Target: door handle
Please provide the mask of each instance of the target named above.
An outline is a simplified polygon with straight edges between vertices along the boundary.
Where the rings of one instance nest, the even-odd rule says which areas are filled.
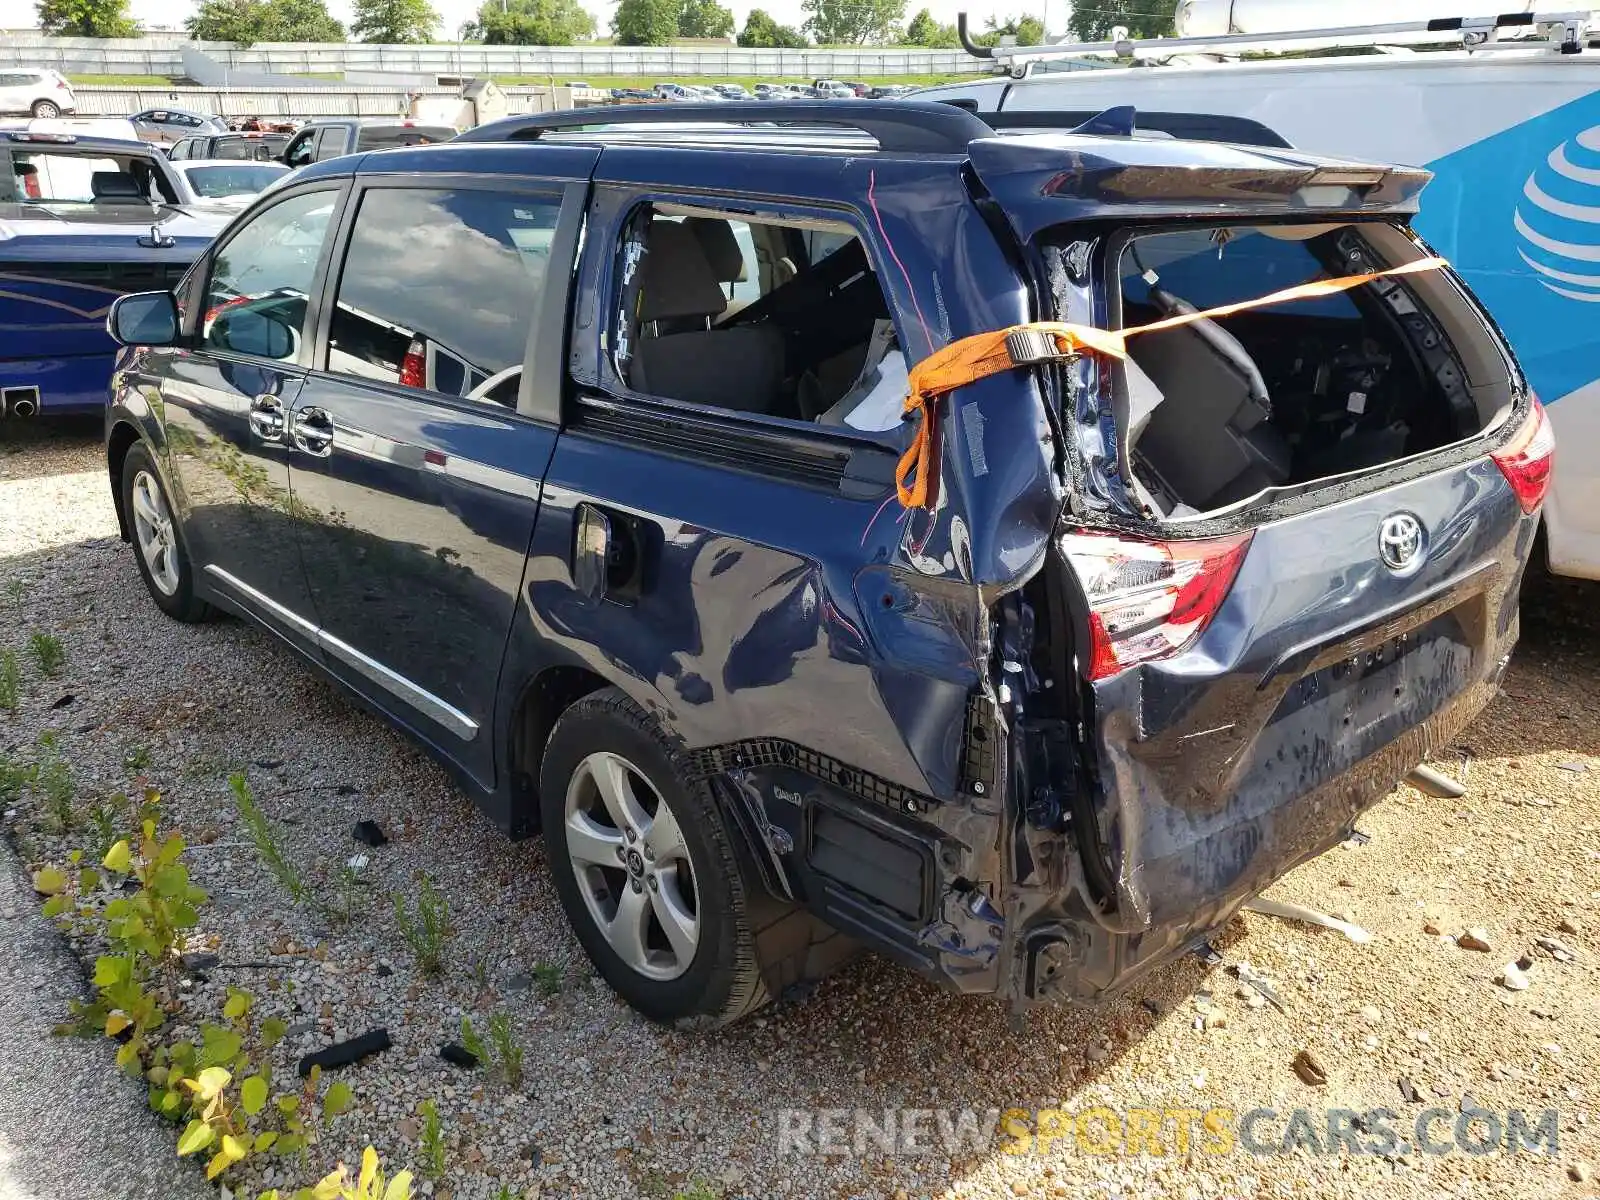
[[[331,454],[334,438],[334,424],[332,416],[324,409],[313,405],[295,411],[289,418],[289,429],[295,447],[307,454],[318,457],[327,457]]]
[[[249,406],[248,421],[252,431],[260,440],[277,442],[282,440],[285,427],[283,402],[278,396],[271,394],[262,394],[253,398]]]

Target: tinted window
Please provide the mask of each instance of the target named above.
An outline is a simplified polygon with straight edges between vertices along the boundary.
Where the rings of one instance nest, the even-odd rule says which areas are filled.
[[[373,189],[365,194],[351,233],[332,319],[328,368],[332,371],[514,406],[530,320],[543,289],[548,255],[561,201],[557,197],[512,195],[476,190]]]
[[[193,143],[191,139],[183,139],[173,145],[169,153],[169,158],[173,160],[180,160],[187,159],[190,155],[190,150]]]
[[[332,192],[311,192],[282,201],[249,220],[218,252],[205,299],[202,340],[206,347],[286,361],[295,359],[304,331],[307,302],[336,199]]]
[[[374,150],[392,147],[425,144],[451,140],[457,134],[453,128],[441,126],[380,126],[364,128],[360,131],[359,140],[361,148]]]

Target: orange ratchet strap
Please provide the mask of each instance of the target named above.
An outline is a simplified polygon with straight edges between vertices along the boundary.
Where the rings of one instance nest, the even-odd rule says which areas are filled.
[[[1448,266],[1443,258],[1429,257],[1391,269],[1300,284],[1259,298],[1166,318],[1146,325],[1114,331],[1059,322],[1034,322],[970,336],[952,343],[919,362],[909,373],[909,390],[902,412],[918,420],[912,442],[899,461],[896,478],[899,500],[904,508],[927,507],[933,452],[935,401],[946,393],[1002,371],[1070,357],[1088,349],[1116,359],[1126,358],[1126,339],[1142,334],[1157,332],[1250,309],[1326,296],[1351,289],[1379,278],[1417,273]]]

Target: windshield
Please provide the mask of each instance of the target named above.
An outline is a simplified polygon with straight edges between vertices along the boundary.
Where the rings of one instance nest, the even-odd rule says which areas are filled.
[[[209,199],[249,195],[260,192],[286,171],[281,165],[261,163],[241,163],[234,165],[212,165],[187,168],[184,173],[197,196]]]

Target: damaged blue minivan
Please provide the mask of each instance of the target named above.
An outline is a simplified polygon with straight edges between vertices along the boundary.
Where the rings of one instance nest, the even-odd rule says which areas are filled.
[[[956,990],[1028,1005],[1106,997],[1209,936],[1275,878],[1344,838],[1359,815],[1472,720],[1493,693],[1517,637],[1517,594],[1549,474],[1552,441],[1538,403],[1487,316],[1447,266],[1391,276],[1428,253],[1409,231],[1424,171],[1312,158],[1282,148],[1147,136],[1123,115],[1068,132],[995,128],[952,106],[841,102],[615,108],[508,118],[455,141],[314,163],[239,216],[174,290],[123,297],[108,319],[122,350],[106,413],[108,472],[124,535],[156,606],[182,622],[227,612],[254,620],[435,753],[508,834],[541,833],[565,913],[602,976],[635,1008],[660,1022],[728,1022],[866,946]],[[1128,341],[1125,358],[1017,336],[1006,361],[905,420],[908,381],[928,356],[961,340],[1046,320],[1113,331],[1170,322]],[[1356,276],[1365,281],[1293,303],[1227,308],[1300,284]],[[928,434],[922,493],[903,504],[901,455]]]

